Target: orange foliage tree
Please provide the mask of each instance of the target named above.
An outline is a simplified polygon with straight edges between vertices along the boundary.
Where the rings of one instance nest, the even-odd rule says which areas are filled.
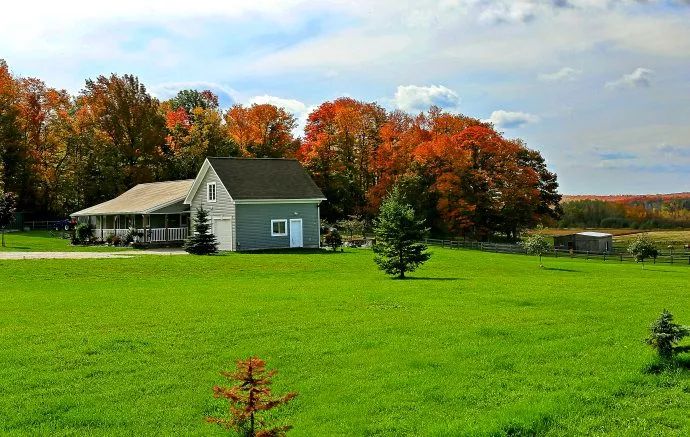
[[[225,113],[225,121],[230,138],[238,145],[241,155],[247,157],[265,157],[274,158],[293,157],[299,145],[292,133],[297,124],[294,116],[283,109],[271,104],[252,104],[251,106],[235,105]]]
[[[233,429],[247,437],[271,437],[284,435],[292,427],[288,425],[268,428],[265,421],[257,416],[259,413],[270,410],[285,404],[296,397],[298,393],[290,392],[282,396],[273,396],[271,389],[272,379],[276,372],[275,370],[267,371],[265,365],[265,361],[257,357],[251,357],[246,360],[237,360],[235,371],[222,371],[221,375],[237,384],[228,387],[220,386],[213,386],[214,397],[226,399],[229,405],[228,417],[207,417],[206,421],[228,428]]]

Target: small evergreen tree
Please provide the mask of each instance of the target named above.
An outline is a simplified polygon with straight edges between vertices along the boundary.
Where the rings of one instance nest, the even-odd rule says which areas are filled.
[[[644,234],[638,234],[633,240],[628,247],[628,252],[632,254],[635,258],[637,262],[642,262],[642,267],[644,270],[644,263],[645,259],[650,258],[656,258],[658,255],[658,251],[655,246],[653,242]]]
[[[540,268],[543,267],[542,260],[542,255],[550,250],[550,246],[544,237],[540,234],[532,234],[527,237],[524,242],[524,246],[528,254],[537,255],[539,256],[539,260]]]
[[[404,199],[398,188],[394,186],[393,190],[381,205],[379,215],[375,222],[374,231],[376,242],[373,248],[375,254],[375,261],[380,269],[391,275],[395,275],[401,279],[405,278],[405,273],[413,271],[420,265],[430,258],[426,245],[420,242],[429,230],[424,227],[424,220],[418,220],[415,216],[415,211]]]
[[[2,235],[2,247],[5,247],[5,233],[6,227],[10,225],[13,221],[16,210],[16,205],[17,203],[15,194],[11,192],[4,192],[0,191],[0,231]]]
[[[218,242],[214,234],[210,232],[211,225],[210,225],[207,211],[200,207],[197,210],[193,227],[193,231],[190,235],[185,243],[184,249],[189,253],[199,255],[206,255],[218,253]]]
[[[687,327],[679,325],[673,322],[673,315],[665,309],[660,316],[650,327],[650,334],[645,342],[656,349],[661,359],[668,361],[673,358],[676,351],[675,345],[685,337],[690,335],[690,331]]]
[[[273,409],[286,403],[296,397],[297,393],[291,392],[279,397],[273,397],[270,386],[276,370],[266,371],[264,361],[257,357],[251,357],[246,360],[238,360],[234,372],[224,371],[220,375],[238,384],[228,387],[218,386],[213,387],[215,398],[226,398],[229,405],[229,418],[206,417],[207,422],[214,423],[229,429],[233,429],[243,436],[248,437],[272,437],[282,436],[293,427],[289,426],[260,429],[266,427],[266,422],[256,416],[259,412]]]

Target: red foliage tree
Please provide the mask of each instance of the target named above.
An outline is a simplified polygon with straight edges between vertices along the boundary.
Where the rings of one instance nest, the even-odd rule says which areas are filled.
[[[207,417],[207,421],[224,427],[233,429],[248,437],[270,437],[284,435],[292,426],[282,426],[270,428],[260,429],[266,427],[265,421],[257,416],[261,412],[270,410],[285,404],[296,397],[297,393],[291,392],[282,396],[274,397],[271,390],[272,377],[276,374],[275,370],[267,371],[265,367],[265,361],[257,357],[251,357],[246,360],[237,360],[236,371],[222,371],[221,375],[238,384],[228,387],[214,386],[214,397],[226,399],[229,405],[229,418]]]

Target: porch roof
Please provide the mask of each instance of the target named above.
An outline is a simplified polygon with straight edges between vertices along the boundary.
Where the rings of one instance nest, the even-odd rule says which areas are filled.
[[[182,180],[140,184],[134,187],[115,198],[88,208],[72,213],[72,217],[82,216],[128,214],[148,214],[164,208],[170,206],[180,203],[180,212],[186,209],[187,205],[181,205],[194,180]]]

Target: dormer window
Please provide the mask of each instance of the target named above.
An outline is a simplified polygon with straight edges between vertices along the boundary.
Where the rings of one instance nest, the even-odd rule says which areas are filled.
[[[207,183],[207,201],[213,203],[215,203],[217,198],[216,183],[214,182],[209,182],[211,183]]]

